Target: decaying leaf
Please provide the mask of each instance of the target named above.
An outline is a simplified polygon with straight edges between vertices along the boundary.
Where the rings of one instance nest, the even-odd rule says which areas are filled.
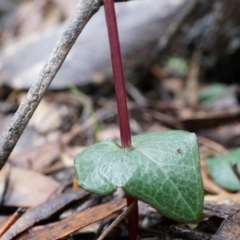
[[[82,188],[77,191],[67,192],[38,206],[28,209],[24,215],[13,225],[11,227],[1,238],[1,240],[7,240],[11,239],[26,230],[32,226],[36,223],[44,219],[46,219],[71,202],[82,198],[88,195],[90,193],[85,192]]]
[[[59,157],[60,153],[60,144],[55,142],[48,142],[42,145],[25,149],[22,151],[17,153],[13,153],[10,157],[10,162],[22,168],[26,168],[37,171],[40,171],[46,167],[49,166]]]
[[[77,213],[59,222],[55,223],[35,231],[34,231],[23,238],[23,240],[36,240],[40,239],[49,240],[53,240],[62,238],[90,224],[103,219],[127,206],[125,198],[120,200],[117,200],[107,203],[93,207]]]
[[[33,207],[41,204],[56,194],[60,186],[57,182],[49,177],[43,175],[39,173],[29,170],[15,167],[11,167],[10,171],[5,171],[5,166],[0,173],[0,196],[2,196],[2,201],[3,205],[8,206]],[[6,178],[8,178],[8,182],[5,194],[4,192],[6,182]]]
[[[210,239],[212,240],[238,240],[240,235],[240,227],[239,229],[240,221],[240,209],[223,221],[219,229],[215,235]]]

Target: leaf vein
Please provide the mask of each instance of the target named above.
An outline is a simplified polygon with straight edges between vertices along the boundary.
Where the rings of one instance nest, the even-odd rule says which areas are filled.
[[[136,147],[134,148],[146,157],[151,161],[158,166],[160,170],[163,174],[170,182],[175,189],[178,193],[179,195],[183,200],[186,205],[190,210],[192,212],[193,216],[195,215],[193,211],[186,201],[185,199],[175,184],[168,175],[169,174],[166,174],[156,161],[153,159],[148,155],[139,149],[139,148]]]

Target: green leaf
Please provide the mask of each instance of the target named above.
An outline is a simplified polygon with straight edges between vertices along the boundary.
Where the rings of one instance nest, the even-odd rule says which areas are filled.
[[[228,190],[232,191],[236,191],[240,190],[240,182],[237,177],[233,171],[232,166],[236,164],[238,171],[240,171],[240,148],[231,151],[227,154],[223,156],[215,157],[206,159],[206,164],[208,172],[212,179],[220,186]]]
[[[226,86],[228,85],[217,83],[215,83],[208,86],[202,90],[198,93],[198,98],[199,102],[208,106],[211,106],[215,104],[218,100],[223,100],[221,99],[226,98],[232,95],[232,91]]]
[[[177,73],[185,75],[187,73],[188,69],[188,61],[187,63],[186,59],[177,57],[171,57],[167,60],[166,65],[167,69],[168,68],[170,72],[177,72]]]
[[[165,131],[139,135],[132,138],[132,148],[121,148],[118,143],[110,140],[90,146],[75,157],[75,165],[78,183],[82,187],[91,192],[104,195],[113,192],[117,187],[121,187],[130,195],[149,204],[166,216],[179,221],[188,222],[193,222],[198,221],[202,214],[203,196],[203,191],[199,160],[198,146],[195,134],[182,131]]]

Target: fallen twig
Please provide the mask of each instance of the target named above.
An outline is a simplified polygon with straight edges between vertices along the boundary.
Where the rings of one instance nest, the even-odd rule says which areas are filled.
[[[26,208],[19,208],[8,220],[1,228],[0,231],[0,237],[16,222],[25,212],[28,209]]]
[[[113,229],[114,228],[128,215],[135,206],[136,204],[136,202],[133,202],[128,208],[113,221],[109,226],[101,235],[102,236],[99,236],[97,240],[103,240]]]
[[[89,20],[95,12],[97,12],[102,2],[101,0],[80,0],[77,9],[70,22],[60,39],[53,50],[37,79],[31,87],[28,92],[26,97],[15,114],[8,127],[4,132],[1,137],[0,142],[0,170],[7,160],[14,147],[37,107],[43,96],[45,92],[48,88],[61,66],[74,43],[84,27]]]
[[[7,240],[12,239],[19,234],[23,232],[31,227],[36,223],[42,220],[49,218],[50,216],[58,211],[68,204],[72,202],[83,198],[89,195],[89,193],[88,193],[82,189],[77,190],[69,192],[66,192],[35,207],[29,208],[21,218],[20,218],[1,236],[1,240]]]

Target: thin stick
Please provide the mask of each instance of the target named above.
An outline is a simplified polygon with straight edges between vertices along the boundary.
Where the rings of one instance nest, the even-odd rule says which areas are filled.
[[[75,13],[72,18],[67,28],[56,45],[46,63],[35,82],[29,90],[25,99],[15,114],[8,127],[2,135],[0,141],[0,170],[7,160],[23,131],[27,125],[31,117],[36,109],[44,94],[47,89],[60,68],[66,57],[76,40],[79,35],[86,24],[96,11],[97,12],[102,2],[101,0],[80,0]]]
[[[130,129],[128,112],[127,105],[125,85],[120,47],[118,31],[116,15],[113,0],[104,0],[104,6],[108,31],[110,46],[111,53],[114,82],[115,92],[117,105],[119,125],[120,127],[121,143],[123,148],[131,148],[131,134]],[[128,228],[129,240],[136,240],[138,235],[138,210],[137,199],[127,195],[127,207],[136,202],[136,206],[133,210],[129,215],[128,220]]]
[[[103,240],[117,225],[129,214],[136,205],[136,202],[133,202],[128,208],[113,221],[108,227],[99,237],[97,240]]]
[[[26,208],[19,208],[8,220],[2,227],[0,230],[0,237],[16,222],[25,212],[28,209]]]

